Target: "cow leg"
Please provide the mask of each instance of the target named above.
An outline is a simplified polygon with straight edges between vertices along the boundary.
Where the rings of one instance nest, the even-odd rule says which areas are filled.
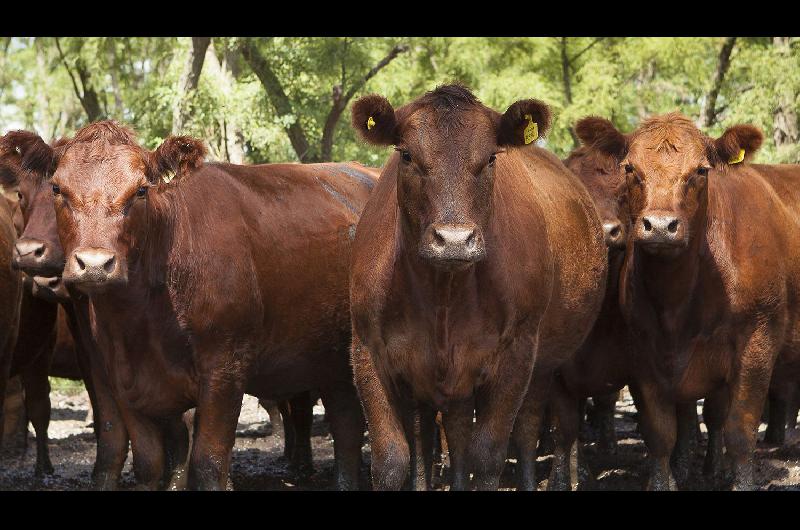
[[[690,472],[691,461],[696,445],[696,427],[697,423],[696,402],[677,403],[676,410],[677,432],[676,443],[671,456],[670,462],[672,469],[673,476],[678,484],[682,485],[688,480]]]
[[[646,490],[668,490],[676,488],[670,469],[669,460],[676,442],[677,430],[676,407],[674,403],[661,395],[653,384],[646,384],[638,387],[636,391],[636,404],[639,409],[639,424],[647,448],[650,473]]]
[[[764,442],[769,444],[778,445],[783,445],[785,440],[785,431],[788,407],[788,403],[783,394],[779,392],[770,392],[768,396],[769,404],[768,425],[765,433]]]
[[[734,490],[754,490],[753,476],[754,472],[754,454],[760,414],[767,396],[776,351],[774,334],[764,327],[759,327],[750,337],[742,355],[739,370],[731,386],[730,409],[724,425],[725,445],[733,463],[734,479]]]
[[[615,417],[616,405],[619,395],[619,391],[599,396],[593,396],[593,405],[591,422],[595,427],[598,433],[598,449],[601,454],[608,455],[614,455],[617,451],[617,442],[614,421]]]
[[[233,379],[216,377],[210,380],[203,381],[195,413],[195,427],[188,476],[189,490],[225,490],[227,486],[232,448],[234,447],[236,428],[241,409],[244,392],[243,382]]]
[[[36,441],[37,453],[35,469],[35,476],[54,473],[54,469],[50,460],[48,444],[48,430],[51,412],[50,393],[50,385],[48,377],[48,372],[51,356],[43,351],[32,364],[26,367],[22,374],[25,391],[25,405],[28,418],[33,425],[36,435]]]
[[[189,450],[189,430],[182,415],[167,419],[163,422],[165,454],[166,462],[163,479],[168,485],[167,489],[172,490],[185,489],[186,467]]]
[[[469,443],[472,437],[473,429],[473,421],[475,410],[475,400],[471,398],[466,400],[450,403],[442,413],[443,424],[445,428],[446,442],[448,449],[448,456],[450,464],[450,491],[467,491],[470,487],[468,468],[468,457]]]
[[[540,430],[538,436],[538,441],[536,451],[536,456],[545,456],[553,453],[555,444],[552,432],[552,415],[549,406],[546,406],[540,425]],[[516,441],[514,444],[515,448],[517,447]],[[518,463],[519,466],[519,460],[517,457]],[[535,463],[535,458],[533,460]]]
[[[517,453],[517,464],[515,468],[517,491],[537,491],[538,483],[535,476],[535,470],[537,447],[549,440],[553,445],[552,451],[555,452],[555,438],[551,429],[554,414],[552,408],[552,404],[548,405],[548,398],[552,381],[552,375],[548,372],[536,370],[533,374],[527,393],[517,414],[512,433],[512,437]],[[544,433],[545,438],[539,438]]]
[[[576,489],[578,484],[577,451],[580,444],[576,444],[580,425],[580,404],[578,399],[570,394],[559,378],[555,378],[552,387],[551,409],[554,421],[554,435],[555,445],[550,476],[548,482],[548,490],[560,490],[564,491]]]
[[[708,433],[708,441],[703,470],[704,474],[710,477],[715,487],[721,483],[723,476],[723,429],[728,410],[728,391],[725,387],[717,390],[705,399],[703,407],[703,417]]]
[[[92,350],[94,344],[88,336],[84,336],[83,330],[91,329],[86,308],[73,300],[73,304],[64,306],[68,319],[68,325],[75,341],[79,364],[90,398],[94,395],[92,406],[94,421],[94,430],[97,441],[95,465],[92,472],[93,488],[100,490],[116,490],[128,452],[129,441],[127,429],[109,384],[109,379],[99,353]]]
[[[309,392],[303,392],[292,397],[290,401],[291,415],[288,422],[283,425],[290,424],[292,433],[292,446],[290,461],[290,470],[297,478],[303,480],[309,478],[314,472],[312,457],[311,438],[311,431],[313,420],[313,405]],[[287,448],[290,442],[287,435],[286,442]],[[333,445],[336,446],[336,440]]]
[[[280,423],[284,439],[284,458],[291,464],[296,444],[296,431],[294,425],[292,413],[292,407],[289,400],[279,400],[276,405],[278,412],[275,417]],[[275,433],[274,427],[272,432]]]
[[[365,423],[361,405],[353,385],[349,381],[324,390],[321,394],[322,399],[327,415],[334,441],[334,454],[336,465],[337,486],[339,490],[357,490],[359,486],[359,479]],[[307,402],[312,403],[307,396]]]
[[[124,407],[121,411],[130,436],[133,459],[133,469],[137,484],[136,488],[142,490],[157,490],[165,471],[166,454],[164,440],[164,431],[163,424]]]
[[[434,428],[435,414],[433,409],[419,403],[415,403],[408,409],[408,413],[405,418],[406,422],[405,429],[410,450],[410,487],[416,491],[427,491],[431,486],[432,467],[433,463]]]
[[[476,421],[475,430],[470,444],[469,463],[474,472],[474,482],[477,490],[497,490],[507,454],[510,437],[520,408],[526,399],[547,401],[544,397],[552,379],[552,370],[546,367],[533,367],[532,362],[536,349],[536,344],[524,339],[506,351],[508,361],[501,366],[494,380],[489,382],[478,391],[476,402]],[[531,422],[536,424],[529,436],[537,436],[542,411],[536,411],[538,418],[533,418]],[[535,453],[535,445],[530,441],[530,447],[525,447],[526,458]],[[530,381],[531,395],[527,395]],[[533,375],[520,377],[520,373]]]
[[[366,416],[371,452],[371,473],[373,490],[401,490],[409,470],[410,454],[401,419],[401,412],[396,400],[390,398],[383,383],[380,379],[374,366],[370,353],[353,332],[351,358],[357,390]]]

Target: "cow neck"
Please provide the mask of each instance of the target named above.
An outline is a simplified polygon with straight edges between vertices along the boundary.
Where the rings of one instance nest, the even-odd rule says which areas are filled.
[[[702,261],[707,252],[708,208],[706,200],[703,207],[697,211],[692,225],[698,227],[692,230],[688,246],[681,254],[676,257],[667,259],[647,254],[631,242],[626,253],[623,275],[627,284],[623,287],[623,295],[632,297],[626,305],[631,319],[645,318],[642,314],[651,314],[657,319],[654,323],[662,338],[668,338],[664,345],[672,344],[687,330],[686,321],[689,316],[693,302],[702,286],[703,273]]]
[[[447,345],[449,338],[449,318],[452,307],[459,303],[462,298],[462,293],[471,293],[477,280],[476,275],[477,265],[473,265],[462,271],[451,272],[439,270],[418,256],[415,244],[407,244],[413,239],[405,227],[400,227],[398,245],[401,270],[406,277],[406,284],[415,291],[413,298],[419,301],[422,311],[429,307],[433,312],[433,320],[437,345]]]

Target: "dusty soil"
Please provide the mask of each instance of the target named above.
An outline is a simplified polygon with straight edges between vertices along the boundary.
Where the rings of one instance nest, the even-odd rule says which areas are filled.
[[[266,411],[259,406],[255,398],[247,396],[243,403],[232,460],[231,480],[235,490],[334,490],[333,442],[324,419],[324,409],[319,405],[315,406],[312,438],[315,472],[309,479],[297,481],[288,470],[283,455],[283,441],[280,430],[275,435]],[[0,462],[0,490],[90,490],[90,476],[95,452],[94,437],[87,422],[88,398],[85,392],[69,395],[62,392],[52,392],[52,418],[49,431],[51,459],[56,473],[41,479],[34,477],[35,443],[32,431],[28,434],[28,449],[23,453],[6,448]],[[585,447],[586,459],[596,480],[581,485],[582,490],[640,490],[644,485],[647,473],[644,463],[645,449],[640,436],[636,431],[635,412],[630,396],[625,393],[624,399],[617,404],[616,421],[618,448],[616,455],[608,456],[599,453],[595,444],[589,440]],[[788,431],[786,446],[779,448],[760,444],[757,451],[756,482],[761,490],[800,490],[800,432]],[[714,486],[703,477],[701,470],[705,444],[705,438],[692,466],[692,475],[682,489],[710,489]],[[541,489],[546,488],[551,456],[539,457],[537,468]],[[123,474],[121,489],[133,489],[134,481],[129,455]],[[508,464],[501,484],[504,489],[513,487],[513,458]],[[436,489],[447,489],[447,477],[438,469],[433,483]],[[363,483],[368,484],[369,446],[365,445],[364,452]],[[705,427],[700,426],[705,437]],[[760,438],[765,428],[762,424]]]

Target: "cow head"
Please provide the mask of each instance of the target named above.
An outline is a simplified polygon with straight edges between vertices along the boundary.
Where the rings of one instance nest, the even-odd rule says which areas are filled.
[[[569,169],[577,175],[587,189],[596,207],[603,226],[606,243],[610,250],[621,250],[625,248],[630,225],[624,174],[619,165],[619,161],[607,152],[594,146],[592,137],[581,126],[575,130],[584,145],[572,152],[564,162]]]
[[[127,284],[129,260],[133,259],[155,226],[148,223],[148,202],[155,202],[189,170],[201,164],[206,151],[200,141],[185,137],[169,137],[154,153],[139,146],[132,131],[111,121],[93,123],[78,131],[75,137],[60,148],[52,149],[42,159],[55,168],[49,183],[51,198],[54,202],[58,233],[66,258],[63,280],[88,293],[98,292]]]
[[[364,96],[352,106],[352,124],[367,142],[377,145],[394,145],[396,152],[387,163],[386,169],[397,174],[397,198],[404,231],[414,243],[419,256],[439,269],[456,270],[465,268],[486,257],[486,247],[484,239],[491,213],[495,171],[506,149],[525,145],[547,130],[550,118],[548,107],[534,99],[515,102],[503,115],[486,107],[465,86],[448,85],[439,87],[395,111],[386,99],[377,95]]]
[[[64,144],[66,140],[59,140],[49,147],[37,134],[27,131],[13,131],[0,138],[0,172],[5,183],[14,182],[17,198],[17,209],[14,220],[19,224],[19,237],[15,245],[13,257],[13,266],[31,275],[60,276],[64,265],[64,255],[58,238],[52,196],[48,179],[52,169],[46,158],[51,150]]]
[[[625,176],[631,217],[633,243],[647,253],[667,257],[679,256],[688,246],[691,236],[699,231],[700,216],[705,214],[707,203],[707,185],[710,172],[714,171],[721,178],[728,167],[748,159],[761,145],[763,136],[757,128],[747,125],[738,125],[730,128],[719,138],[714,140],[700,132],[693,122],[676,113],[646,119],[631,135],[623,135],[607,120],[591,118],[580,121],[579,126],[595,147],[616,158]]]

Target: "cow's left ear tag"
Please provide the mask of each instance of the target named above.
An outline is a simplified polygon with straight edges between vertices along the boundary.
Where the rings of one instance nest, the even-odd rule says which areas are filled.
[[[170,181],[174,179],[175,175],[175,173],[171,171],[168,171],[162,175],[162,179],[167,185]]]
[[[524,131],[524,141],[525,145],[530,144],[538,138],[538,124],[532,120],[532,116],[529,114],[525,114],[524,117],[529,121]]]
[[[729,164],[736,164],[742,162],[745,156],[745,149],[741,148],[738,154],[729,160]]]
[[[373,117],[371,116],[370,116],[367,121],[366,125],[368,130],[371,130],[376,124]]]

